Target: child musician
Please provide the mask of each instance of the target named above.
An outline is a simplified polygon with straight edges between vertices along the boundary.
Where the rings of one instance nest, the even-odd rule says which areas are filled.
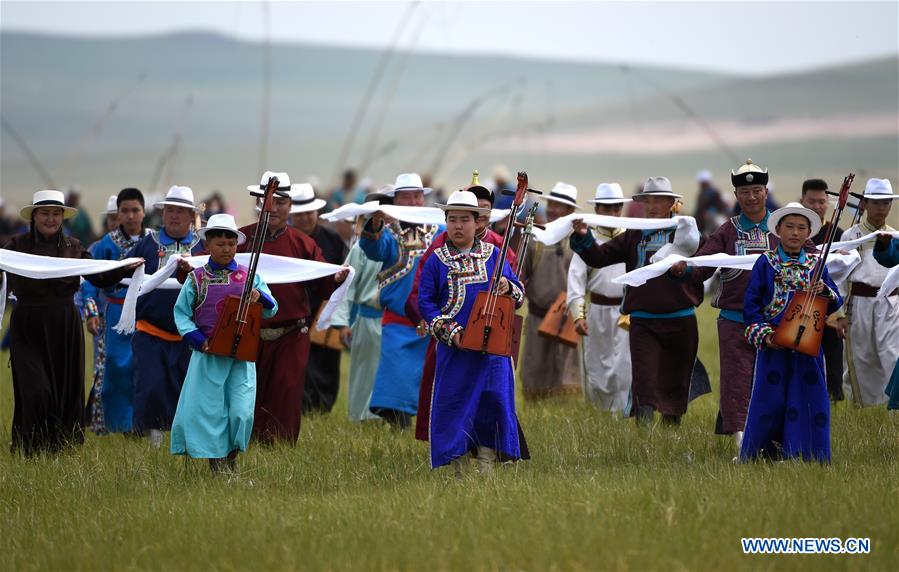
[[[784,315],[785,310],[797,290],[807,290],[820,255],[807,253],[802,249],[805,242],[820,230],[820,216],[797,203],[791,203],[769,215],[768,227],[780,238],[780,247],[762,253],[754,265],[744,301],[745,338],[757,349],[753,384],[740,456],[741,461],[762,457],[776,459],[797,458],[825,463],[830,461],[830,406],[822,354],[814,357],[778,346],[773,341],[774,332]],[[828,300],[827,314],[833,313],[842,305],[842,299],[825,269],[819,282],[814,286],[815,292]]]
[[[478,293],[488,289],[495,267],[500,264],[501,277],[497,293],[511,295],[518,307],[523,301],[523,289],[506,261],[499,258],[500,249],[475,237],[477,216],[489,213],[489,209],[480,208],[476,197],[471,191],[456,191],[441,208],[446,211],[447,240],[423,265],[419,287],[419,311],[437,342],[436,367],[429,423],[432,469],[453,463],[456,476],[460,476],[470,455],[476,454],[480,473],[490,472],[497,461],[528,459],[526,445],[519,427],[514,401],[514,376],[510,357],[465,350],[459,347]]]
[[[210,256],[208,263],[190,273],[182,288],[174,309],[175,322],[179,332],[193,350],[186,378],[179,399],[171,433],[171,452],[197,458],[208,458],[213,472],[237,470],[236,459],[238,452],[246,450],[252,432],[256,389],[256,371],[254,363],[206,353],[217,319],[228,296],[241,296],[249,270],[234,261],[238,246],[247,239],[237,228],[233,216],[224,213],[211,216],[206,227],[198,231]],[[263,304],[263,318],[269,318],[277,312],[277,304],[265,282],[255,274],[251,301]]]

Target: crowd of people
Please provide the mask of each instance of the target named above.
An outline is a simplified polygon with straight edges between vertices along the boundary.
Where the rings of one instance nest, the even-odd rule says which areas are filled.
[[[76,192],[38,191],[16,223],[0,215],[5,249],[26,255],[97,262],[53,274],[17,273],[18,259],[4,261],[5,279],[14,304],[8,330],[14,392],[12,450],[27,456],[57,451],[84,441],[84,430],[145,438],[154,447],[163,447],[168,431],[170,452],[208,460],[213,472],[238,472],[237,455],[252,444],[297,443],[303,414],[332,412],[340,387],[342,354],[349,351],[348,417],[351,422],[385,423],[429,443],[432,468],[450,465],[461,476],[471,458],[484,474],[500,463],[530,458],[527,442],[516,411],[515,384],[519,382],[526,403],[577,391],[599,409],[634,419],[638,425],[678,426],[692,399],[706,392],[697,355],[700,337],[695,310],[707,296],[717,311],[721,398],[714,433],[732,436],[737,460],[764,458],[830,461],[830,402],[848,399],[857,406],[899,406],[899,292],[878,292],[899,259],[899,234],[885,223],[896,196],[888,179],[869,179],[857,199],[849,229],[829,228],[830,187],[823,179],[808,179],[784,208],[772,202],[768,171],[749,161],[731,172],[732,202],[713,185],[711,172],[699,172],[695,217],[681,216],[682,198],[666,177],[650,176],[630,198],[616,182],[601,182],[589,198],[561,181],[509,214],[515,189],[506,170],[496,169],[491,185],[477,178],[447,196],[416,173],[405,173],[375,191],[347,170],[340,186],[324,197],[309,183],[291,183],[288,174],[268,172],[246,190],[257,194],[276,176],[280,191],[268,202],[256,201],[256,215],[266,212],[261,254],[334,264],[331,274],[302,282],[272,283],[237,262],[237,253],[251,251],[259,222],[239,228],[220,193],[198,203],[189,187],[175,186],[150,206],[140,190],[128,187],[108,199],[102,236],[96,239]],[[210,352],[210,344],[226,299],[244,292],[261,305],[260,347],[253,362]],[[795,292],[811,290],[827,301],[827,325],[817,357],[776,344],[775,333]],[[511,356],[464,349],[466,327],[476,318],[478,294],[489,291],[525,311],[507,317],[515,339]],[[141,292],[133,303],[128,284],[166,269],[176,260],[178,287]],[[828,237],[846,245],[837,251],[853,262],[812,281]],[[681,255],[663,273],[627,287],[626,274],[647,269],[671,254]],[[85,400],[83,329],[94,337],[93,378]],[[366,214],[324,219],[320,215],[354,204],[377,205]],[[522,238],[529,210],[547,235],[530,243]],[[442,220],[420,221],[428,203],[442,210]],[[133,304],[134,330],[118,327]],[[757,255],[750,269],[731,262],[746,255]],[[574,332],[568,337],[547,331],[551,323]],[[563,240],[550,240],[548,229],[565,227]],[[695,265],[690,259],[717,257],[718,265]],[[158,216],[158,228],[149,226],[149,209]],[[205,264],[190,264],[200,254],[210,255]]]

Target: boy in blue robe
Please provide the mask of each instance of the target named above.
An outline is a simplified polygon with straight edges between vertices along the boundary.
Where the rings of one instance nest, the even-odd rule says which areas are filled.
[[[498,293],[511,295],[519,307],[524,299],[523,288],[506,261],[499,261],[500,249],[475,237],[477,217],[490,210],[479,208],[476,196],[468,191],[457,191],[451,195],[446,205],[437,205],[446,212],[448,241],[424,263],[419,286],[419,310],[431,333],[437,339],[436,366],[429,424],[429,438],[432,469],[453,463],[456,475],[460,476],[470,455],[476,454],[480,472],[490,472],[497,460],[517,460],[527,457],[514,405],[514,375],[511,358],[461,349],[459,345],[478,292],[487,291],[496,264],[503,264]]]
[[[190,363],[178,403],[172,427],[170,449],[172,453],[208,459],[213,473],[225,468],[235,472],[237,452],[245,451],[252,433],[256,391],[256,374],[255,363],[207,353],[208,345],[225,301],[230,296],[241,296],[247,279],[248,269],[234,260],[238,245],[246,241],[245,235],[237,229],[233,216],[226,214],[210,216],[207,226],[198,232],[210,254],[209,263],[190,272],[181,290],[174,308],[174,318],[179,332],[192,349]],[[259,301],[263,307],[263,319],[271,318],[277,311],[277,304],[265,282],[256,274],[253,279],[252,301]]]
[[[770,215],[768,226],[780,239],[780,247],[762,253],[754,266],[744,300],[745,337],[757,350],[753,384],[740,456],[741,461],[762,457],[776,459],[797,458],[825,463],[830,461],[830,405],[821,350],[816,358],[778,346],[773,340],[774,331],[782,319],[784,311],[797,290],[807,290],[820,255],[805,253],[803,246],[809,237],[817,233],[821,224],[819,215],[797,203],[791,203]],[[842,306],[842,300],[826,269],[814,290],[828,301],[828,315]]]

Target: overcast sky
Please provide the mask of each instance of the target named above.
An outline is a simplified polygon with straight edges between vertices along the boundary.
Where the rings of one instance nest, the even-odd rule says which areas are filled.
[[[271,36],[274,41],[343,44],[382,47],[390,45],[402,22],[406,22],[399,33],[399,46],[447,52],[485,53],[667,65],[758,74],[797,70],[899,53],[899,4],[895,0],[879,2],[675,2],[419,2],[411,8],[408,2],[199,2],[90,2],[70,1],[54,2],[1,0],[0,5],[0,29],[83,35],[126,35],[163,33],[179,30],[209,30],[257,42],[266,36],[264,12],[268,8]]]

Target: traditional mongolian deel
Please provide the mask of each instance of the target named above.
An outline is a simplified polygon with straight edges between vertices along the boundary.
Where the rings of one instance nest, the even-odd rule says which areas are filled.
[[[178,291],[158,289],[138,298],[136,312],[136,330],[131,340],[134,362],[134,402],[133,429],[140,432],[151,430],[165,431],[171,427],[190,357],[189,347],[182,341],[175,324],[172,310],[179,295]],[[171,257],[179,257],[183,254],[198,254],[202,249],[200,238],[193,231],[180,238],[170,237],[163,228],[158,231],[150,231],[131,251],[127,256],[145,258],[145,272],[153,273],[164,266]]]
[[[195,458],[223,458],[235,451],[245,451],[252,433],[254,408],[256,397],[256,368],[254,363],[202,352],[202,343],[211,338],[227,296],[241,297],[249,270],[233,261],[228,266],[221,266],[210,260],[206,265],[193,271],[183,286],[174,309],[174,316],[179,332],[191,346],[193,351],[172,427],[170,449],[173,454],[185,454]],[[264,319],[270,319],[277,311],[277,305],[266,285],[256,273],[252,286],[260,292]]]
[[[632,382],[633,414],[640,407],[650,407],[664,415],[679,416],[686,412],[692,375],[698,347],[698,333],[694,307],[702,301],[702,286],[673,280],[666,276],[659,276],[638,287],[628,287],[625,291],[621,312],[631,315],[629,336],[632,367]],[[584,235],[574,234],[570,240],[572,248],[589,267],[600,268],[624,262],[627,271],[646,266],[654,254],[675,239],[675,229],[641,231],[629,230],[600,245],[590,232]]]
[[[347,291],[347,296],[335,312],[332,322],[333,327],[350,327],[352,332],[352,343],[350,349],[350,364],[348,390],[348,413],[350,421],[361,421],[378,418],[370,410],[370,402],[380,356],[382,311],[379,301],[377,276],[383,266],[380,262],[369,260],[356,243],[349,253],[346,263],[356,270],[356,277]]]
[[[405,305],[411,291],[416,269],[420,259],[437,234],[444,229],[433,225],[425,226],[402,223],[382,224],[381,228],[373,229],[371,220],[366,223],[359,244],[368,259],[381,262],[383,267],[378,276],[380,292],[380,303],[383,309],[381,356],[370,406],[372,411],[377,414],[392,410],[409,416],[416,415],[420,381],[428,340],[416,334],[416,326],[405,315]]]
[[[132,430],[134,382],[133,355],[131,344],[132,334],[119,334],[114,328],[119,321],[127,287],[117,286],[102,291],[105,298],[104,329],[105,369],[100,397],[102,401],[106,429],[111,432],[128,432]],[[124,260],[145,234],[135,237],[127,236],[120,227],[101,238],[91,249],[94,259],[115,260]]]
[[[273,296],[280,303],[277,316],[263,320],[259,358],[257,362],[257,390],[254,423],[254,438],[269,443],[276,441],[295,443],[300,431],[303,396],[305,387],[305,375],[310,348],[308,329],[311,325],[312,310],[309,301],[310,290],[323,299],[329,298],[339,285],[331,275],[302,283],[272,284],[270,288]],[[325,262],[321,250],[311,238],[294,228],[286,226],[274,232],[269,229],[262,248],[262,253]],[[256,223],[239,229],[247,236],[255,236]],[[249,251],[250,241],[238,247],[240,252]]]
[[[857,247],[862,259],[841,285],[841,293],[847,299],[846,314],[849,323],[844,345],[846,365],[843,380],[844,388],[855,404],[865,406],[882,404],[887,400],[885,390],[899,354],[899,294],[895,291],[884,297],[876,297],[877,291],[886,277],[888,270],[873,257],[874,241]],[[876,231],[894,232],[888,225],[876,229],[866,220],[846,230],[843,236],[844,240],[852,240]]]
[[[583,386],[586,399],[601,409],[630,415],[631,367],[628,331],[618,326],[624,286],[612,282],[613,278],[625,273],[625,265],[620,263],[601,269],[590,269],[579,256],[573,256],[569,267],[566,300],[572,320],[585,319],[588,326],[588,335],[581,340],[583,367]],[[605,242],[622,233],[619,229],[596,228],[592,230],[598,242]]]
[[[717,322],[719,346],[720,376],[720,397],[718,418],[716,424],[716,434],[731,434],[743,430],[750,397],[755,350],[746,340],[743,334],[743,301],[751,272],[733,268],[722,268],[720,272],[720,284],[711,301],[713,307],[721,309]],[[768,212],[757,224],[743,214],[731,218],[711,234],[697,252],[696,256],[716,254],[726,254],[734,256],[757,254],[776,248],[779,244],[779,238],[768,230]],[[715,268],[689,266],[687,271],[692,282],[700,284],[713,276]]]
[[[514,407],[514,376],[510,357],[460,350],[453,346],[453,336],[463,331],[478,292],[487,290],[493,270],[499,259],[499,250],[492,245],[476,239],[469,253],[462,252],[449,243],[435,250],[422,269],[419,294],[419,309],[432,334],[438,341],[436,352],[436,367],[429,425],[432,468],[448,464],[456,458],[476,452],[479,446],[496,450],[499,459],[515,460],[528,457]],[[506,262],[502,274],[511,284],[511,294],[519,306],[523,300],[523,289]]]
[[[74,302],[74,297],[79,289],[80,280],[77,276],[49,279],[34,279],[7,273],[9,289],[18,298],[10,319],[10,360],[12,372],[14,403],[12,426],[12,450],[30,455],[45,451],[55,451],[69,444],[83,442],[82,418],[84,409],[84,352],[83,323]],[[90,259],[90,255],[76,239],[64,236],[61,231],[48,238],[34,230],[15,236],[4,248],[22,253],[63,258]],[[106,273],[89,275],[84,278],[99,288],[112,286],[122,278],[124,271],[111,271]]]
[[[764,339],[775,330],[796,290],[807,290],[819,256],[801,251],[797,257],[790,257],[779,247],[760,256],[753,269],[744,299],[745,337],[757,350],[752,391],[740,456],[744,460],[760,457],[773,458],[800,458],[825,462],[830,461],[830,402],[826,384],[822,354],[814,358],[792,350],[768,348]],[[836,311],[843,301],[825,269],[823,278],[829,313]]]

